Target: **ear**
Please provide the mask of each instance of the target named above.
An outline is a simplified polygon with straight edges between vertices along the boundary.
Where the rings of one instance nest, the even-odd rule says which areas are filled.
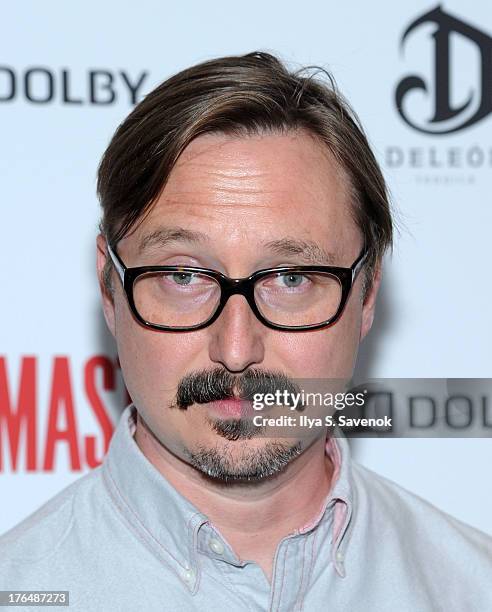
[[[360,333],[360,341],[362,341],[371,329],[373,323],[375,312],[376,300],[381,281],[382,275],[381,262],[378,262],[375,267],[373,279],[372,280],[372,284],[364,300],[362,310],[362,317]]]
[[[102,301],[103,310],[106,322],[109,329],[113,336],[115,336],[115,312],[113,296],[109,292],[105,285],[103,277],[103,273],[107,258],[106,241],[103,235],[99,234],[96,241],[96,254],[97,272]]]

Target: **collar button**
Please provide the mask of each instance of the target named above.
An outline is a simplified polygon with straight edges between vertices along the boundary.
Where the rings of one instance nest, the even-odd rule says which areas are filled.
[[[185,583],[189,585],[194,581],[195,575],[194,571],[190,568],[186,568],[182,575],[182,578]]]
[[[219,555],[222,555],[224,551],[224,547],[222,543],[218,539],[212,538],[209,542],[209,546],[211,550],[215,553]]]

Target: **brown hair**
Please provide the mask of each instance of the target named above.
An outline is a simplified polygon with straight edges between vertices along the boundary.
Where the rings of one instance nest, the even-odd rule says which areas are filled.
[[[331,75],[324,68],[310,67],[290,72],[277,57],[265,52],[255,52],[240,56],[223,57],[201,63],[180,72],[162,83],[146,96],[119,126],[102,158],[98,171],[97,190],[103,212],[100,229],[110,244],[114,244],[144,219],[164,187],[172,169],[182,151],[195,137],[208,132],[221,132],[240,136],[303,129],[320,139],[328,147],[347,177],[351,193],[353,216],[364,237],[369,252],[364,293],[369,288],[375,266],[392,243],[393,227],[387,185],[357,116],[339,92]],[[106,287],[111,294],[111,264],[109,257],[102,277]],[[320,72],[327,77],[327,81],[316,78]],[[313,69],[313,74],[302,75]]]

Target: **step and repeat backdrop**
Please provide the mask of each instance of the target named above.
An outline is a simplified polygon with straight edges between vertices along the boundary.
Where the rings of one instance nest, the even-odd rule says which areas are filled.
[[[105,2],[21,2],[4,5],[0,25],[0,168],[0,270],[0,534],[10,528],[71,482],[100,464],[121,410],[128,403],[114,342],[104,325],[95,270],[95,243],[100,213],[95,193],[96,166],[115,128],[148,91],[178,70],[213,57],[263,50],[277,54],[292,66],[319,65],[330,71],[360,117],[390,186],[398,230],[393,254],[387,257],[375,325],[359,351],[358,378],[488,378],[492,376],[491,189],[492,161],[492,5],[484,1],[411,2],[259,2],[153,2],[141,0],[137,3]],[[491,443],[488,437],[469,438],[465,425],[450,437],[352,440],[354,458],[466,522],[492,533]],[[469,424],[492,428],[492,406],[486,396],[468,404]]]

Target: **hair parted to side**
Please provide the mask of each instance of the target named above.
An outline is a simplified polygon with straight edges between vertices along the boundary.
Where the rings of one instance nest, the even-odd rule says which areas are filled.
[[[257,51],[240,56],[223,57],[201,63],[184,70],[166,80],[147,95],[119,126],[104,154],[98,169],[97,190],[103,211],[100,229],[110,244],[117,243],[144,219],[161,193],[180,154],[193,139],[204,133],[219,132],[240,136],[304,130],[321,140],[329,149],[347,178],[351,196],[353,217],[364,237],[369,253],[365,268],[365,292],[369,289],[376,264],[392,245],[393,225],[386,183],[357,116],[348,103],[338,91],[333,77],[323,68],[311,65],[291,73],[277,57],[269,53]],[[108,258],[103,274],[103,281],[108,293],[112,293],[111,278],[112,264]],[[326,79],[317,78],[321,73]]]

